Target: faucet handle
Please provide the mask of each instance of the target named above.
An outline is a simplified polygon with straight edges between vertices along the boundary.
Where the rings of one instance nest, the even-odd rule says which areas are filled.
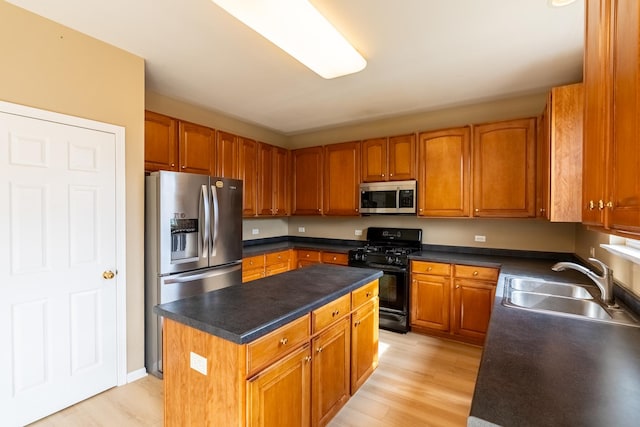
[[[589,257],[591,258],[588,258],[589,261],[594,263],[599,266],[602,271],[603,277],[607,277],[611,275],[612,275],[612,269],[607,265],[603,262],[595,258]]]

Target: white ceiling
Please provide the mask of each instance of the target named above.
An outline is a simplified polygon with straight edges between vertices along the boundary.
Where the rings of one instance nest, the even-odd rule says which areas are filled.
[[[310,0],[347,37],[369,62],[361,73],[330,80],[323,79],[241,24],[209,0],[9,0],[9,2],[118,47],[144,58],[146,62],[146,86],[148,90],[210,109],[289,135],[346,124],[543,91],[553,86],[580,81],[582,74],[584,7],[583,0],[562,8],[549,8],[547,0]]]

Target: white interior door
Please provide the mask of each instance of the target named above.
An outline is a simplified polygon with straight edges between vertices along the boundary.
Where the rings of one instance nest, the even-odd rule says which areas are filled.
[[[0,112],[0,346],[0,415],[3,425],[22,425],[36,420],[116,385],[118,381],[116,277],[109,279],[109,271],[116,272],[116,224],[115,135],[111,133],[34,118]]]

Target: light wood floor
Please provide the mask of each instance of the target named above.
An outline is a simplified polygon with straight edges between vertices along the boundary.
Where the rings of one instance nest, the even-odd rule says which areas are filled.
[[[364,427],[465,426],[481,355],[481,348],[411,333],[404,335],[380,330],[380,365],[371,377],[331,422],[330,427]],[[162,426],[162,381],[151,375],[125,386],[114,388],[33,424],[38,427],[89,427],[116,426],[121,427]]]

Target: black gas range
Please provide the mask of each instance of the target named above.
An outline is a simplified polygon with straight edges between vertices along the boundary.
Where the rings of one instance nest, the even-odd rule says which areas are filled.
[[[365,246],[349,251],[349,265],[355,267],[378,268],[384,273],[380,280],[379,296],[380,300],[380,328],[403,333],[409,331],[409,276],[408,272],[409,264],[408,255],[421,250],[422,242],[422,229],[416,229],[369,227],[367,231],[367,242]]]

